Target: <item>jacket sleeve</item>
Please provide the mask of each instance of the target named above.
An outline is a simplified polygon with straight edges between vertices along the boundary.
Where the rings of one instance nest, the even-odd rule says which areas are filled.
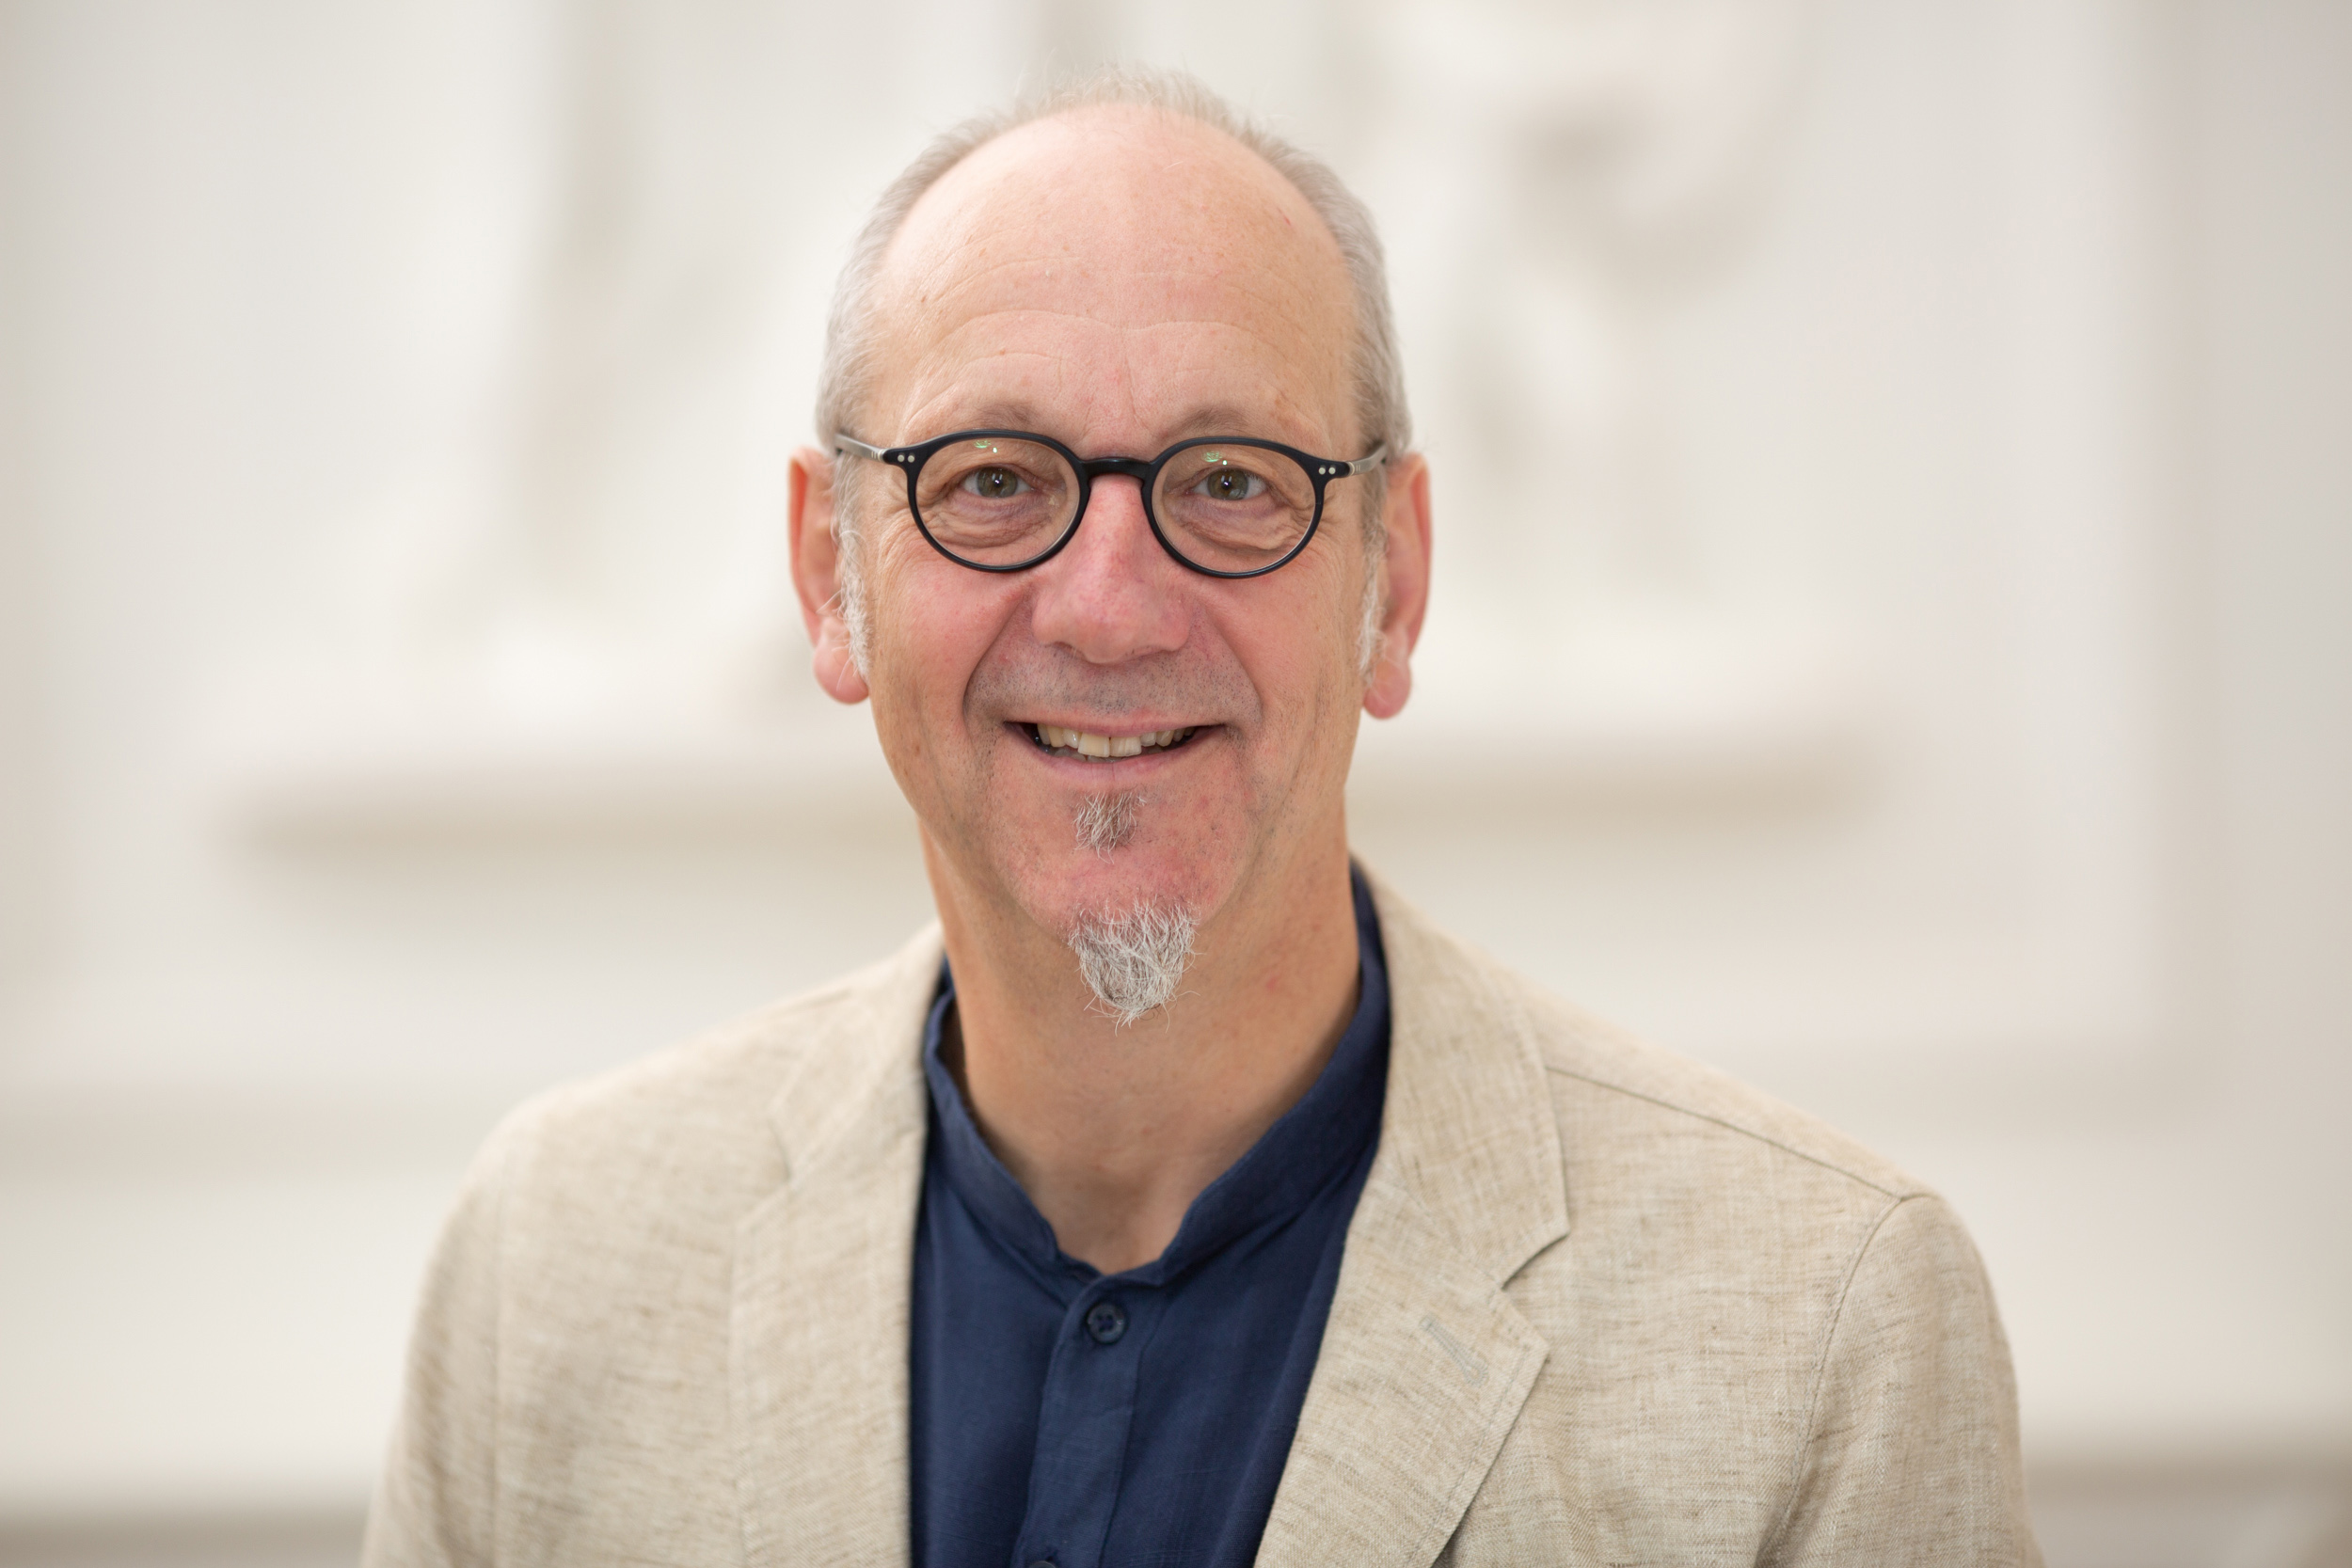
[[[2041,1565],[2027,1515],[2019,1458],[2015,1387],[2008,1348],[1982,1265],[1958,1220],[1939,1198],[1917,1195],[1893,1204],[1856,1259],[1831,1330],[1816,1386],[1809,1431],[1788,1511],[1761,1561],[1788,1568],[1833,1564]]]
[[[446,1221],[428,1267],[408,1351],[402,1405],[372,1504],[362,1558],[363,1568],[471,1568],[495,1561],[501,1231],[504,1180],[515,1137],[512,1121],[479,1154]]]

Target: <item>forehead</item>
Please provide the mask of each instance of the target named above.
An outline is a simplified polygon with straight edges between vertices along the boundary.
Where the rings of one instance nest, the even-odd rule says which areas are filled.
[[[1223,412],[1252,418],[1299,440],[1332,440],[1345,407],[1355,329],[1353,293],[1336,241],[1295,187],[1260,157],[1218,131],[1160,111],[1122,106],[1084,109],[1021,127],[975,151],[920,198],[886,254],[874,297],[883,353],[875,390],[887,438],[936,434],[927,421],[999,422],[1028,409],[1051,433],[1078,441],[1174,433]]]

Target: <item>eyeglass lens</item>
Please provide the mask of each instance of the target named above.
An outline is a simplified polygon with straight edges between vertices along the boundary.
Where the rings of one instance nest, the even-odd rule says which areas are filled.
[[[1005,566],[1025,563],[1047,552],[1067,532],[1077,512],[1080,478],[1061,452],[1041,443],[993,436],[958,441],[932,453],[917,475],[914,499],[920,522],[944,551],[977,565]],[[1161,466],[1150,500],[1152,516],[1175,551],[1195,565],[1221,572],[1249,572],[1276,563],[1298,545],[1315,520],[1315,492],[1302,466],[1279,452],[1249,446],[1215,443],[1183,448]]]

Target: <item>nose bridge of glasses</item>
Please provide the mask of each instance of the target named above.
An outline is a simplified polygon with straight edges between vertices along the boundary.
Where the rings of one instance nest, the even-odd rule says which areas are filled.
[[[1116,475],[1134,479],[1140,484],[1147,483],[1153,468],[1152,462],[1119,456],[1081,461],[1078,466],[1081,476],[1089,482],[1109,475]]]
[[[1093,486],[1096,481],[1108,477],[1133,478],[1136,484],[1136,503],[1148,517],[1151,506],[1149,492],[1154,466],[1152,462],[1120,456],[1107,457],[1080,461],[1077,466],[1088,499],[1081,502],[1081,512],[1091,509]],[[1073,529],[1078,519],[1073,518]]]
[[[1132,504],[1136,521],[1148,523],[1151,508],[1150,488],[1153,466],[1151,462],[1120,456],[1080,461],[1078,468],[1086,494],[1080,507],[1081,515],[1071,520],[1073,531],[1084,516],[1096,511],[1104,499],[1096,489],[1095,482],[1107,477],[1128,478],[1136,482],[1133,502],[1111,501],[1115,513],[1122,513]]]

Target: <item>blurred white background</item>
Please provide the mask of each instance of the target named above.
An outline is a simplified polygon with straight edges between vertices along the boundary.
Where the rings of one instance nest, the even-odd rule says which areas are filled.
[[[806,429],[826,291],[866,202],[930,134],[1055,70],[1117,57],[1187,67],[1333,161],[1373,203],[1389,235],[1416,409],[1438,478],[1440,582],[1412,710],[1366,737],[1354,795],[1362,851],[1441,919],[1583,1003],[1815,1110],[1898,1157],[1955,1199],[1986,1253],[2015,1349],[2028,1460],[2055,1566],[2317,1563],[2352,1545],[2352,6],[2322,0],[925,0],[866,10],[776,0],[448,0],[418,5],[0,0],[0,1562],[313,1562],[347,1556],[388,1422],[420,1262],[469,1150],[507,1105],[881,954],[927,915],[912,834],[864,719],[816,696],[782,572],[783,458]]]

